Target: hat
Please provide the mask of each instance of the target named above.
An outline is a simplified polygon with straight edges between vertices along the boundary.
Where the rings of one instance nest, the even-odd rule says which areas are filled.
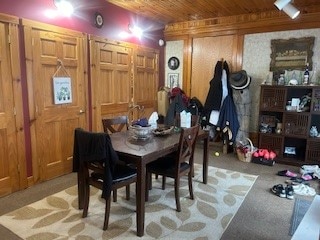
[[[230,84],[233,89],[240,90],[247,88],[251,82],[251,77],[247,75],[246,71],[244,70],[242,70],[237,72],[231,73],[230,78]]]

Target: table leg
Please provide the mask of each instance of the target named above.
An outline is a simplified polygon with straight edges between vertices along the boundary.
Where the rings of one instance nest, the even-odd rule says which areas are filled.
[[[142,237],[144,234],[145,211],[145,187],[146,181],[145,177],[146,175],[146,170],[145,165],[140,162],[137,166],[137,185],[136,198],[137,196],[136,203],[136,211],[137,231],[137,236]]]
[[[209,140],[209,134],[207,134],[207,135],[203,140],[203,183],[206,184],[207,184],[208,172],[208,156]]]

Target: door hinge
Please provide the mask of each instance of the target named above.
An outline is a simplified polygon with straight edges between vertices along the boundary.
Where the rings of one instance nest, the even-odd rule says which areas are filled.
[[[16,108],[14,106],[13,108],[13,115],[16,116],[17,114]]]
[[[12,35],[8,34],[8,44],[11,44],[11,36]]]

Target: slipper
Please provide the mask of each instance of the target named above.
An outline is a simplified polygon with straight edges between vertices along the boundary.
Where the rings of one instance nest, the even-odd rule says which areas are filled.
[[[306,184],[304,185],[310,186],[310,185],[309,183],[304,181],[303,179],[299,178],[292,178],[289,180],[290,179],[286,180],[285,179],[285,183],[293,185]]]
[[[282,170],[284,171],[279,171],[277,174],[277,175],[282,176],[293,177],[297,177],[297,174],[292,172],[288,170]]]
[[[306,181],[312,180],[313,179],[311,175],[307,174],[305,174],[301,176],[302,179]]]

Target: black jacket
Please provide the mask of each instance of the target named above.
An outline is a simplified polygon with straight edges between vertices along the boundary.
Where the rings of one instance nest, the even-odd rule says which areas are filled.
[[[114,168],[116,163],[119,159],[117,154],[113,148],[109,134],[103,132],[99,133],[89,132],[84,130],[80,128],[75,129],[74,139],[73,162],[73,171],[78,172],[82,161],[103,161],[105,168],[105,175],[103,189],[102,193],[102,197],[106,198],[110,196],[111,192],[111,187],[113,178],[113,174]]]
[[[232,95],[232,90],[231,86],[229,82],[229,69],[228,65],[226,61],[217,61],[215,68],[214,76],[211,80],[210,82],[210,86],[206,100],[204,106],[204,113],[208,115],[210,115],[211,111],[214,110],[219,111],[222,104],[221,102],[222,100],[223,88],[221,79],[222,77],[222,71],[225,70],[226,72],[227,77],[227,81],[228,95]]]

